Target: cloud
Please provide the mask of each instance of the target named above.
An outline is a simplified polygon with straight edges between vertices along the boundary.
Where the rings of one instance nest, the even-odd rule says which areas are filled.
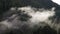
[[[29,29],[30,32],[30,29],[35,30],[35,29],[38,29],[39,27],[43,27],[44,28],[44,26],[49,26],[51,28],[58,31],[60,27],[60,23],[57,24],[58,21],[60,17],[59,13],[60,14],[59,11],[60,11],[59,9],[60,9],[60,6],[59,5],[53,2],[52,2],[52,0],[17,0],[17,3],[16,0],[13,0],[12,1],[10,0],[8,2],[5,0],[5,1],[3,1],[0,3],[0,8],[2,9],[0,10],[1,11],[0,14],[1,16],[0,17],[2,18],[0,19],[1,21],[0,21],[0,25],[1,25],[0,29],[2,31],[3,30],[3,31],[6,31],[6,29],[10,29],[10,30],[13,29],[14,30],[14,29],[20,29],[21,31],[24,31],[26,29],[26,30]],[[6,2],[6,3],[3,3],[3,2]],[[3,8],[3,7],[5,7]],[[54,7],[56,7],[54,8]],[[54,16],[56,16],[54,17]],[[55,17],[57,17],[55,18]],[[52,18],[50,19],[50,18]],[[52,22],[52,21],[54,21]],[[56,9],[55,9],[56,8]],[[45,33],[44,34],[45,34]]]
[[[10,10],[11,10],[11,13],[7,15],[4,14],[5,17],[4,18],[8,17],[7,19],[5,19],[4,20],[0,22],[1,26],[4,26],[4,27],[0,27],[0,28],[8,28],[8,29],[19,29],[23,31],[23,28],[21,27],[26,26],[24,27],[26,29],[26,28],[28,29],[31,28],[31,29],[36,29],[40,27],[43,27],[44,28],[45,26],[50,26],[52,29],[58,30],[60,28],[59,26],[60,25],[55,23],[56,20],[54,20],[54,21],[52,19],[49,19],[51,17],[53,18],[55,16],[55,11],[54,11],[55,9],[54,7],[51,9],[50,10],[47,10],[43,8],[41,9],[41,8],[37,9],[37,8],[34,8],[29,6],[26,6],[26,7],[19,7],[19,8],[17,8],[17,11],[15,11],[16,9],[13,8],[13,9],[11,9],[7,12],[6,13],[10,12]],[[9,16],[11,13],[14,13],[11,16]],[[21,20],[21,19],[24,19],[24,20]],[[37,26],[35,27],[35,26]],[[8,16],[9,16],[9,17]],[[53,22],[52,22],[53,21]],[[4,29],[3,30],[4,30]]]
[[[40,22],[45,22],[46,21],[49,20],[49,17],[53,17],[55,15],[54,8],[52,8],[52,10],[50,11],[49,10],[44,10],[43,8],[42,11],[41,10],[37,10],[37,11],[33,10],[34,8],[31,8],[31,7],[22,7],[22,8],[18,8],[18,10],[25,11],[24,13],[28,14],[29,16],[33,17],[29,19],[32,22],[32,24],[39,24]],[[36,9],[36,8],[35,9]]]

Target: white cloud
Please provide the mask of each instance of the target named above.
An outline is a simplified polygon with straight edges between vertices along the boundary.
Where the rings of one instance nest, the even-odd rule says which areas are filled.
[[[10,18],[5,20],[5,21],[0,22],[1,23],[7,27],[10,28],[20,28],[24,25],[28,25],[29,27],[33,27],[33,29],[36,24],[38,28],[39,27],[42,26],[42,27],[46,26],[47,23],[49,26],[53,28],[54,27],[58,28],[57,27],[58,25],[56,23],[56,25],[50,22],[52,21],[48,19],[50,18],[48,17],[53,17],[55,15],[55,11],[53,10],[56,8],[51,8],[53,9],[49,10],[42,9],[42,12],[40,9],[36,10],[35,9],[37,8],[27,7],[19,7],[18,10],[19,12],[19,10],[24,11],[26,12],[22,12],[28,14],[30,16],[31,16],[33,17],[28,20],[29,21],[24,22],[17,19],[20,19],[17,17],[21,17],[17,15],[19,13],[15,14],[14,14],[10,17],[8,17]],[[9,19],[14,19],[12,21],[8,22],[8,20],[11,20]],[[60,27],[59,26],[59,28],[60,28]]]
[[[44,26],[40,24],[42,24],[41,22],[48,22],[46,24],[52,25],[51,24],[50,20],[49,22],[49,17],[53,17],[55,14],[54,9],[56,8],[52,8],[51,11],[43,9],[42,8],[42,12],[39,8],[36,12],[34,9],[34,8],[28,7],[22,7],[17,9],[20,9],[18,10],[25,11],[24,13],[28,14],[29,15],[33,17],[29,19],[30,21],[30,26],[31,26],[37,25]],[[37,8],[35,8],[35,9],[36,9]],[[43,23],[44,24],[46,23]]]

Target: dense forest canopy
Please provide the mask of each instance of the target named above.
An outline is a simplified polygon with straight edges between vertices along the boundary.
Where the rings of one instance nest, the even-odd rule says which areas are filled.
[[[52,7],[55,7],[55,10],[54,11],[56,12],[54,17],[53,17],[53,20],[54,18],[57,18],[57,22],[60,20],[59,18],[60,18],[60,5],[57,4],[55,3],[50,0],[0,0],[0,21],[2,18],[5,18],[6,16],[3,16],[5,14],[5,15],[10,15],[8,14],[9,12],[14,12],[9,9],[13,7],[19,8],[20,7],[30,6],[37,9],[43,8],[47,10],[51,9]],[[47,27],[41,28],[40,26],[37,30],[32,29],[33,30],[33,34],[48,34],[49,33],[49,34],[57,34],[57,31],[51,28],[50,28],[50,26],[46,26]],[[27,21],[30,18],[32,17],[28,15],[20,12],[16,12],[17,10],[15,11],[16,12],[16,14],[20,14],[18,16],[22,17],[20,19],[21,21]],[[20,30],[17,30],[16,29],[15,30],[14,29],[12,31],[10,31],[7,33],[6,34],[9,34],[10,33],[10,34],[17,34],[18,33],[18,34],[21,33],[21,31]],[[24,34],[27,33],[28,34],[30,30],[31,31],[29,28],[28,30],[26,29],[27,30],[27,32],[25,32],[25,29],[24,28],[26,28],[26,26],[24,26],[22,27],[22,30],[24,30],[24,31],[22,32],[22,34]],[[2,20],[3,22],[4,20]],[[30,9],[32,9],[30,8]],[[6,14],[6,13],[8,13]],[[8,19],[8,20],[10,20]],[[23,11],[24,12],[24,11]],[[12,15],[12,14],[11,14]],[[9,16],[10,17],[10,16]],[[14,18],[15,19],[15,18]],[[26,19],[25,19],[26,18]],[[12,19],[13,20],[13,19]],[[35,26],[36,27],[36,26]],[[24,33],[23,33],[24,32]],[[28,32],[28,33],[27,32]],[[44,33],[43,33],[44,32]]]
[[[45,9],[51,9],[52,7],[55,7],[57,12],[58,12],[56,13],[57,15],[60,16],[59,14],[60,13],[60,6],[57,4],[53,2],[51,0],[0,0],[0,16],[2,16],[2,14],[10,9],[11,7],[23,7],[23,6],[31,6],[31,7],[35,7],[35,8],[45,8]],[[58,13],[58,14],[57,14]],[[1,18],[1,17],[0,18]]]

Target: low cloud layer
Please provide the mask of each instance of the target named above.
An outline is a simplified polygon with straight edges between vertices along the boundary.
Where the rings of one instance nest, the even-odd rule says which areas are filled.
[[[55,3],[51,0],[0,0],[0,34],[59,34],[60,32],[60,5],[59,5]]]
[[[17,10],[14,8],[12,8],[8,11],[13,11],[9,14],[7,13],[9,16],[12,12],[13,13],[9,18],[7,15],[3,15],[7,17],[3,17],[5,18],[8,17],[8,18],[3,21],[0,22],[2,25],[2,26],[5,26],[10,29],[10,28],[14,29],[14,28],[18,29],[22,27],[23,25],[27,25],[29,29],[30,28],[34,28],[35,25],[37,25],[37,27],[43,26],[41,27],[43,27],[47,25],[51,26],[52,25],[51,21],[53,20],[49,20],[49,18],[54,16],[55,15],[55,11],[53,10],[56,8],[49,9],[51,10],[40,9],[36,10],[38,9],[34,8],[27,6],[29,7],[23,7],[17,8]],[[22,19],[26,19],[28,21],[21,21],[21,16],[21,14],[23,18]],[[26,18],[24,15],[24,14],[28,15]],[[29,15],[29,17],[31,18],[27,19]],[[13,12],[14,10],[15,12]],[[15,10],[16,10],[17,11],[15,11]],[[20,13],[19,14],[19,12],[20,12]],[[19,19],[20,19],[20,20],[19,21]],[[6,27],[4,27],[4,28],[5,28]]]
[[[33,7],[27,6],[27,7],[12,8],[8,12],[6,12],[6,15],[5,14],[3,14],[4,17],[3,17],[4,18],[3,21],[0,22],[1,26],[0,28],[2,28],[2,30],[6,30],[8,28],[8,29],[19,29],[23,31],[22,28],[23,26],[25,26],[25,28],[26,28],[28,29],[31,28],[31,29],[36,29],[40,27],[44,28],[44,26],[50,26],[51,28],[56,30],[59,29],[60,27],[59,27],[59,24],[56,24],[56,23],[52,23],[52,19],[49,19],[51,17],[53,18],[55,16],[55,11],[54,11],[55,8],[53,7],[52,9],[49,10],[43,9],[43,8],[42,9],[32,8]],[[10,12],[9,14],[7,13]],[[13,14],[11,15],[11,14]],[[54,27],[56,27],[54,28]],[[16,10],[17,9],[17,10]],[[11,12],[10,11],[11,11]],[[8,15],[7,14],[8,14]],[[9,15],[10,15],[10,16]],[[8,18],[7,18],[8,17]]]

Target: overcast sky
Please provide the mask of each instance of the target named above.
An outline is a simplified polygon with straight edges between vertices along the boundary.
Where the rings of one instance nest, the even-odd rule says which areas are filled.
[[[60,0],[51,0],[54,2],[60,5]]]

